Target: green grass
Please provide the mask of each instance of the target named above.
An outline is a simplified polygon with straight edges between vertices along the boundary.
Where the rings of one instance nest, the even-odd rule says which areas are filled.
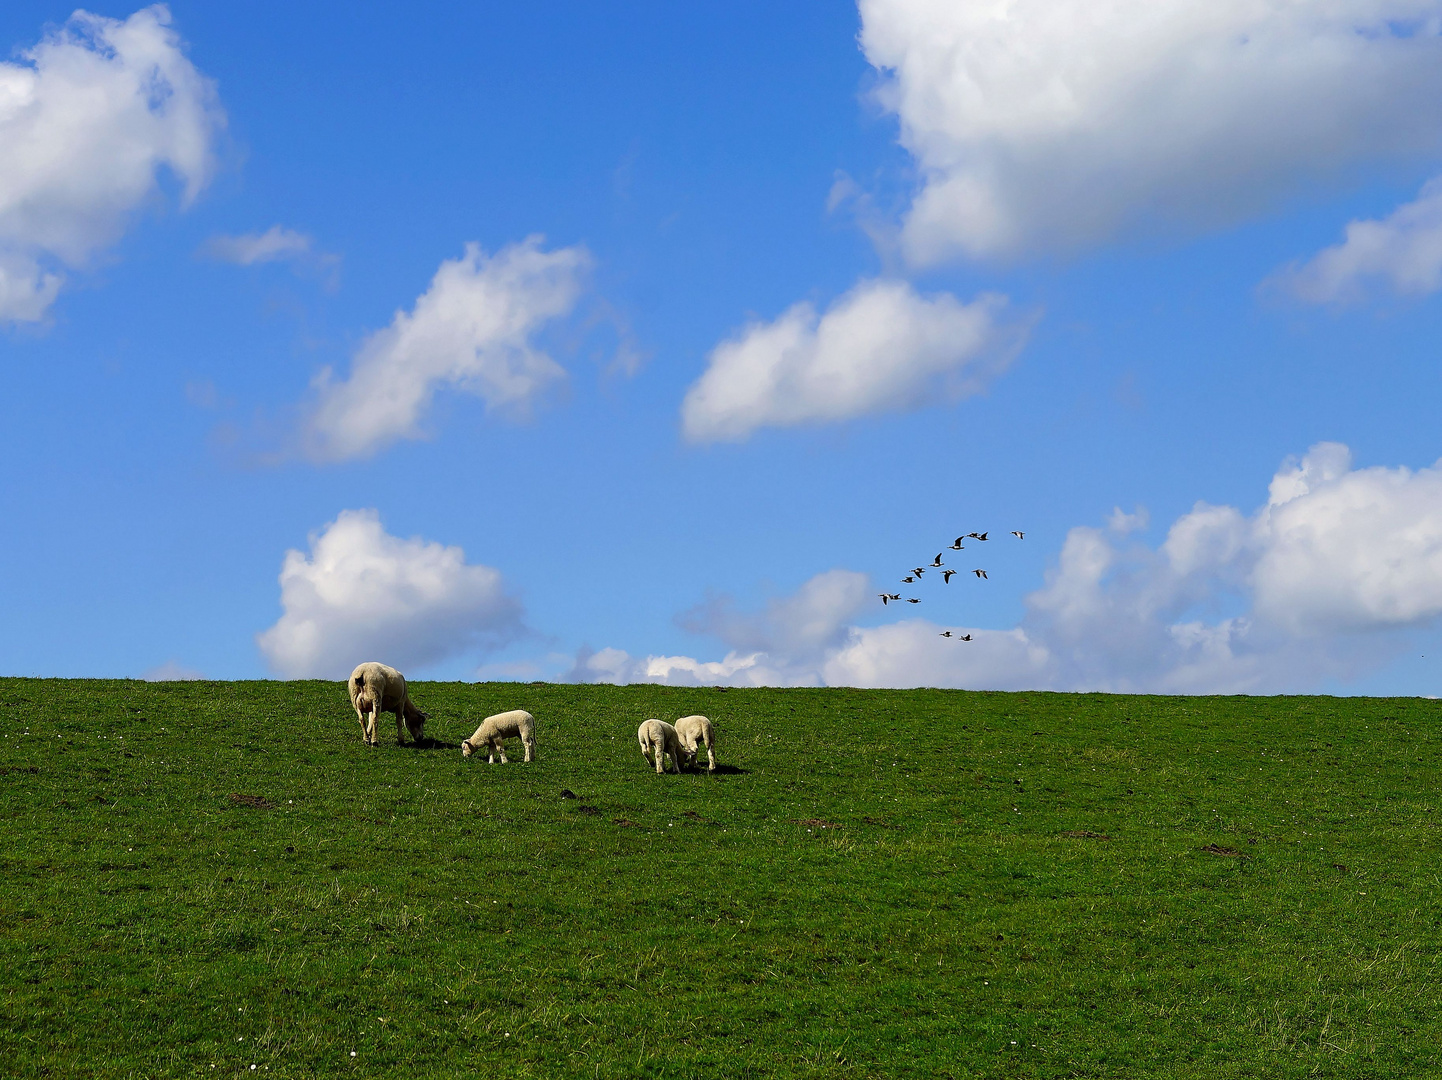
[[[1415,1077],[1442,1072],[1437,703],[1409,699],[1175,698],[925,691],[719,690],[494,684],[415,684],[438,748],[397,748],[388,716],[381,748],[364,748],[342,684],[0,680],[0,1068],[3,1076],[1026,1077]],[[701,711],[716,721],[722,774],[657,777],[643,762],[633,734],[640,720]],[[504,766],[462,761],[457,744],[485,714],[518,706],[538,716],[538,761]]]

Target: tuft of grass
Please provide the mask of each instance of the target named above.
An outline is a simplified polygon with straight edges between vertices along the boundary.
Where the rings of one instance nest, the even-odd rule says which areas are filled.
[[[1410,1077],[1431,1074],[1440,1038],[1436,702],[1388,699],[1143,697],[934,691],[774,690],[417,683],[412,696],[432,714],[424,746],[365,748],[341,683],[171,683],[0,679],[0,1060],[4,1076],[989,1077]],[[643,762],[633,734],[640,720],[701,712],[717,722],[719,773],[658,777]],[[461,760],[458,743],[487,714],[521,706],[538,717],[538,761],[504,766]]]

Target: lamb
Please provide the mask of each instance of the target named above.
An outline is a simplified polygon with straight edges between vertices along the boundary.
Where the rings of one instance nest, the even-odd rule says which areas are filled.
[[[423,726],[429,716],[419,710],[409,698],[404,676],[394,668],[374,661],[358,665],[353,671],[348,684],[350,699],[360,722],[363,742],[371,746],[379,744],[376,723],[380,712],[392,712],[396,715],[397,743],[405,744],[404,730],[408,729],[415,742],[421,741]]]
[[[690,768],[696,765],[698,754],[698,741],[704,743],[708,754],[708,772],[714,772],[716,767],[713,750],[715,736],[713,723],[706,717],[701,715],[691,715],[677,720],[674,725],[682,748],[683,764]]]
[[[650,763],[654,756],[655,771],[659,775],[664,772],[666,755],[670,753],[673,770],[679,775],[683,753],[680,739],[675,726],[653,718],[643,722],[638,729],[638,741],[643,755]]]
[[[488,763],[494,763],[497,752],[503,765],[508,763],[503,742],[506,738],[519,736],[524,747],[526,762],[533,762],[535,753],[535,719],[529,712],[517,709],[487,717],[469,739],[463,740],[461,747],[463,758],[467,758],[484,746],[489,750]]]

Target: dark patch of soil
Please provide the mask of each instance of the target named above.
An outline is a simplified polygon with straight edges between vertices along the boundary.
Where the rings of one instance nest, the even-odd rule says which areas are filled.
[[[1332,868],[1344,874],[1348,872],[1348,869],[1346,865],[1338,863],[1332,863]]]
[[[1200,849],[1204,852],[1221,857],[1234,858],[1239,858],[1243,857],[1241,852],[1234,848],[1227,846],[1214,843],[1205,846]]]
[[[836,823],[829,822],[822,819],[792,819],[796,824],[810,828],[819,829],[838,828],[843,827]]]
[[[1094,831],[1082,829],[1083,830],[1066,830],[1061,833],[1062,837],[1084,839],[1097,839],[1107,841],[1113,839],[1107,834],[1094,832]]]
[[[577,808],[579,813],[590,815],[599,815],[601,812],[598,807],[590,805],[582,805]]]
[[[562,790],[559,797],[564,800],[569,799],[576,799],[579,797],[568,788]]]
[[[616,818],[612,820],[615,825],[623,827],[640,827],[640,824],[625,818]]]
[[[232,792],[227,797],[229,802],[235,805],[244,806],[259,809],[272,809],[276,805],[263,797]]]
[[[899,829],[902,827],[868,815],[860,819],[865,823],[873,826],[891,829]]]

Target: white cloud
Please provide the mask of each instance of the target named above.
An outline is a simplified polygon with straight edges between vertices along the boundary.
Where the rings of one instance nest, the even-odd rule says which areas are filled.
[[[812,578],[792,595],[771,601],[762,613],[737,613],[728,599],[714,600],[681,616],[682,625],[693,632],[719,638],[731,648],[721,661],[700,661],[684,656],[650,655],[640,659],[618,649],[582,650],[567,678],[572,681],[627,683],[632,682],[657,682],[690,685],[817,685],[821,681],[819,669],[828,652],[846,640],[848,620],[859,611],[871,593],[867,575],[845,570],[831,570]]]
[[[187,681],[204,681],[206,677],[202,672],[184,665],[175,660],[171,660],[147,670],[140,676],[142,680],[152,682]]]
[[[1353,469],[1347,447],[1324,442],[1274,474],[1267,503],[1249,516],[1232,507],[1199,504],[1172,524],[1159,548],[1132,538],[1146,515],[1113,513],[1110,528],[1076,527],[1069,532],[1043,587],[1028,595],[1022,624],[1005,630],[940,625],[916,618],[869,628],[853,624],[872,591],[862,576],[832,570],[757,616],[735,616],[724,602],[707,605],[689,627],[721,638],[732,650],[719,662],[654,655],[639,660],[613,648],[579,658],[573,679],[760,685],[948,686],[989,689],[1037,689],[1180,693],[1299,691],[1314,688],[1327,679],[1351,679],[1388,661],[1404,643],[1405,631],[1442,618],[1442,463],[1415,472],[1406,468]],[[939,636],[943,628],[972,635],[971,642]]]
[[[422,422],[436,392],[446,386],[481,397],[489,407],[523,409],[550,385],[564,378],[564,370],[533,343],[533,337],[545,324],[568,313],[576,302],[592,258],[579,246],[543,252],[537,236],[488,256],[477,244],[468,244],[463,258],[443,262],[426,291],[409,312],[398,311],[389,327],[371,335],[359,348],[347,379],[338,381],[327,367],[312,382],[318,398],[307,420],[306,450],[316,460],[336,461],[368,456],[397,439],[423,438]]]
[[[965,4],[949,0],[859,0],[862,49],[883,77],[878,100],[900,119],[901,141],[920,165],[921,185],[903,226],[901,245],[911,261],[926,264],[960,253],[975,257],[1015,255],[1092,245],[1135,227],[1225,224],[1242,218],[1302,184],[1378,158],[1436,153],[1442,118],[1434,104],[1442,90],[1442,4],[1437,0],[1122,0],[1089,4],[1034,0]]]
[[[211,238],[205,245],[205,253],[216,260],[247,266],[269,262],[300,259],[312,255],[313,237],[275,224],[263,234],[220,235]]]
[[[165,6],[156,4],[120,21],[79,11],[15,63],[0,63],[0,238],[0,321],[41,320],[61,285],[60,267],[80,267],[120,237],[132,213],[155,191],[160,170],[167,169],[181,182],[183,204],[192,201],[209,180],[213,165],[212,144],[224,121],[212,84],[186,58]]]
[[[402,539],[386,534],[375,510],[346,510],[310,540],[310,555],[294,549],[287,551],[280,576],[282,615],[276,624],[256,637],[269,666],[284,677],[344,678],[358,663],[376,659],[404,669],[430,665],[464,650],[497,646],[521,633],[521,608],[505,591],[500,572],[490,567],[466,564],[463,549],[417,538]]]
[[[711,352],[707,371],[688,392],[682,406],[683,433],[692,441],[740,441],[760,427],[838,421],[873,413],[912,409],[940,395],[955,400],[979,391],[1012,360],[1026,337],[1028,323],[1002,321],[1006,299],[988,294],[968,305],[945,293],[923,298],[905,281],[871,280],[859,282],[820,316],[810,303],[797,303],[771,323],[753,323]]]
[[[1264,282],[1264,288],[1283,292],[1303,301],[1313,303],[1345,303],[1363,298],[1370,283],[1384,282],[1401,295],[1425,295],[1442,289],[1442,177],[1427,182],[1417,199],[1398,208],[1384,220],[1356,220],[1346,226],[1344,242],[1321,250],[1309,260],[1288,266]]]

